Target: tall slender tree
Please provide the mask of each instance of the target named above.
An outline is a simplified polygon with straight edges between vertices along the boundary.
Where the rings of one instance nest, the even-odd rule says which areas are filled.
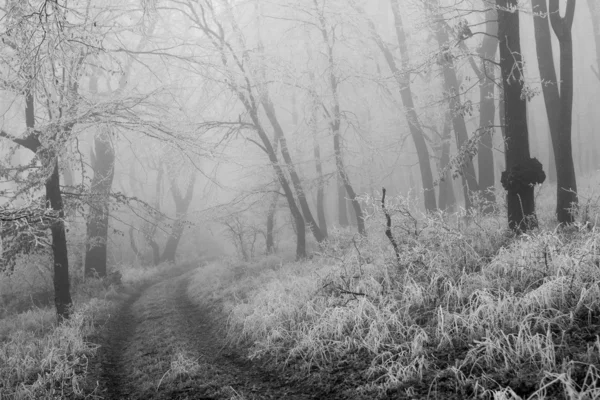
[[[444,84],[445,94],[449,104],[452,118],[452,123],[456,139],[458,149],[461,150],[468,140],[468,135],[464,116],[459,84],[455,67],[453,56],[450,51],[451,47],[449,36],[446,28],[447,26],[446,22],[439,13],[439,2],[436,0],[433,4],[433,17],[435,21],[435,34],[440,50],[440,55],[437,60],[441,65]],[[468,211],[472,206],[471,193],[478,190],[477,178],[472,160],[466,158],[460,167],[463,186],[463,191],[465,203],[465,207]]]
[[[403,110],[409,127],[409,131],[416,149],[421,175],[421,180],[424,193],[424,205],[427,212],[434,212],[437,208],[435,191],[429,151],[423,130],[416,111],[411,87],[410,72],[410,57],[399,4],[397,0],[390,0],[394,18],[395,32],[401,58],[401,66],[398,65],[392,52],[376,29],[375,25],[372,20],[367,17],[365,11],[353,1],[352,6],[358,13],[366,18],[371,37],[382,53],[398,87],[403,105]]]
[[[366,234],[363,211],[345,166],[342,155],[341,116],[341,109],[339,97],[339,79],[336,73],[336,66],[334,57],[335,31],[329,27],[324,12],[324,7],[319,4],[318,0],[313,0],[314,10],[317,14],[318,28],[321,34],[326,50],[329,88],[331,92],[332,104],[329,111],[327,111],[330,127],[333,137],[333,144],[336,166],[338,174],[345,191],[349,197],[355,214],[359,234],[364,235]]]
[[[534,24],[538,62],[545,105],[548,118],[556,171],[557,187],[557,198],[556,213],[558,221],[562,223],[570,223],[574,221],[572,207],[578,204],[576,177],[572,153],[571,127],[572,122],[573,84],[573,47],[571,29],[573,23],[576,1],[568,0],[565,17],[560,17],[558,0],[550,0],[548,9],[546,0],[532,0]],[[549,21],[560,45],[560,84],[557,78],[554,62]]]
[[[496,107],[495,102],[495,78],[496,72],[495,59],[498,48],[498,34],[497,11],[492,6],[485,14],[486,28],[484,37],[478,51],[482,74],[478,76],[479,82],[480,109],[479,114],[479,128],[482,133],[478,146],[478,186],[484,198],[489,203],[484,207],[483,212],[490,212],[494,210],[495,197],[493,189],[495,185],[495,178],[493,144],[493,137],[495,130]]]

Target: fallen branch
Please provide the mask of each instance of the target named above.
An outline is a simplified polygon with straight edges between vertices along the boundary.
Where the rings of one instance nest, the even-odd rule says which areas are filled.
[[[381,202],[383,211],[387,221],[386,226],[385,234],[390,241],[394,249],[398,262],[400,262],[400,254],[399,247],[394,237],[391,229],[392,225],[391,217],[385,205],[386,189],[382,187],[382,198]]]

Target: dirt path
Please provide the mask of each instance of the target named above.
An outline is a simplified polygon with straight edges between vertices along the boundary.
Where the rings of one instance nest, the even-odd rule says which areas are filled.
[[[99,352],[100,370],[99,376],[100,386],[99,394],[106,399],[303,399],[320,398],[317,392],[306,387],[291,386],[279,375],[272,374],[234,353],[224,351],[222,339],[210,318],[207,310],[202,310],[190,302],[186,291],[191,271],[147,287],[131,297],[107,323]]]

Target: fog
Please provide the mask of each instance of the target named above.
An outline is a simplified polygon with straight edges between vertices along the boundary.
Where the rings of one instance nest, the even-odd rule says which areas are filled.
[[[386,187],[389,197],[401,196],[422,212],[442,209],[451,212],[472,209],[469,193],[495,188],[494,201],[503,202],[504,190],[499,180],[505,168],[500,62],[496,39],[491,58],[482,57],[481,46],[495,21],[494,4],[485,1],[399,0],[395,11],[388,0],[283,0],[121,1],[56,4],[41,1],[5,2],[2,7],[2,97],[0,101],[3,134],[2,193],[6,206],[29,206],[39,200],[51,169],[43,153],[58,161],[71,257],[80,268],[96,234],[90,221],[100,215],[99,232],[108,229],[105,243],[109,264],[135,260],[150,263],[171,258],[166,249],[172,240],[173,257],[194,257],[201,254],[228,254],[248,259],[271,251],[302,255],[297,244],[300,223],[311,248],[335,228],[359,231]],[[598,167],[598,145],[595,135],[600,83],[597,27],[600,23],[593,2],[578,2],[572,28],[574,79],[572,126],[572,151],[577,180],[590,178]],[[531,156],[541,161],[550,186],[557,179],[543,94],[531,7],[528,1],[519,4],[523,82]],[[492,83],[493,121],[481,118],[481,84]],[[550,27],[555,68],[560,78],[560,43]],[[488,160],[493,186],[482,187],[482,162]],[[21,142],[33,132],[42,145],[33,152]],[[451,87],[444,72],[455,74],[459,87]],[[417,139],[424,143],[426,158],[418,157]],[[458,118],[463,120],[467,136],[460,136]],[[463,189],[470,178],[479,188]],[[400,19],[406,42],[399,41]],[[425,178],[425,164],[433,171]],[[432,190],[423,185],[432,178]],[[408,91],[414,105],[406,104]]]

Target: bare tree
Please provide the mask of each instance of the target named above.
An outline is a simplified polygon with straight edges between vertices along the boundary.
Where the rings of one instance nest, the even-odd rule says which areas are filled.
[[[324,5],[320,5],[318,0],[313,0],[314,8],[318,22],[318,27],[325,45],[327,61],[328,78],[329,88],[331,92],[332,104],[329,110],[324,106],[329,121],[329,125],[333,135],[333,144],[337,171],[345,192],[349,197],[355,213],[356,217],[359,234],[366,235],[363,212],[343,161],[341,127],[341,109],[339,97],[339,78],[336,74],[336,64],[334,56],[334,46],[336,42],[336,32],[334,27],[328,25],[324,12]]]
[[[440,54],[438,58],[438,63],[441,64],[445,92],[445,96],[448,101],[452,118],[452,123],[459,151],[460,153],[469,140],[466,125],[464,118],[464,105],[462,104],[459,83],[455,67],[454,58],[451,49],[451,45],[446,22],[439,13],[439,1],[435,0],[432,6],[436,40],[440,49]],[[465,207],[468,211],[472,206],[471,197],[471,192],[478,191],[478,185],[474,167],[471,159],[466,156],[460,166],[464,197],[465,201]]]
[[[397,84],[399,89],[404,109],[404,113],[409,126],[409,130],[415,146],[419,163],[422,184],[424,191],[424,204],[426,210],[432,212],[437,209],[436,202],[433,176],[431,167],[429,151],[427,144],[425,140],[425,136],[416,111],[411,88],[410,73],[410,59],[400,9],[397,0],[390,0],[395,22],[395,30],[401,58],[401,69],[397,64],[393,53],[377,31],[374,23],[367,16],[363,9],[353,2],[352,5],[355,10],[367,20],[371,37],[383,54]]]
[[[560,17],[558,0],[550,0],[550,9],[547,8],[546,0],[532,0],[538,62],[545,105],[548,118],[556,171],[557,185],[557,200],[556,213],[558,221],[562,223],[569,223],[574,221],[572,207],[578,204],[575,170],[572,153],[571,129],[572,121],[573,85],[573,49],[571,29],[573,22],[576,1],[568,0],[565,17]],[[548,19],[560,45],[560,88],[558,81],[554,63],[550,29]]]

